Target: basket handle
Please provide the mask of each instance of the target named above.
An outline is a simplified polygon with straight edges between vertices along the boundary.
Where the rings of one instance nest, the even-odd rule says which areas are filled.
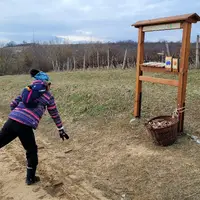
[[[148,129],[152,129],[152,128],[149,123],[150,122],[145,122],[144,124]]]

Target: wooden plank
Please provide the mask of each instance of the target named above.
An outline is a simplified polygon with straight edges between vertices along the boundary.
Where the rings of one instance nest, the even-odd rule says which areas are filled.
[[[157,83],[161,84],[174,86],[178,87],[179,84],[177,80],[168,79],[158,78],[146,76],[141,76],[140,75],[139,80],[144,81],[155,83]]]
[[[164,68],[158,67],[151,67],[141,66],[141,71],[145,72],[160,73],[164,73],[177,75],[180,73],[178,72],[168,71]]]
[[[195,22],[200,21],[200,17],[199,15],[195,13],[191,13],[191,14],[180,15],[168,17],[153,19],[149,20],[139,21],[132,25],[133,26],[135,26],[137,28],[142,26],[145,27],[143,26],[153,25],[164,24],[180,22],[190,21],[191,23],[191,19],[193,23],[197,23]]]
[[[180,65],[179,82],[178,91],[177,106],[178,108],[182,108],[185,107],[186,88],[187,83],[188,65],[190,48],[190,44],[191,28],[191,23],[189,23],[185,22],[183,25],[183,34],[182,39],[181,56]],[[183,133],[184,123],[184,113],[181,113],[179,117],[180,123],[179,121],[179,126],[178,131],[181,133]]]
[[[148,26],[144,26],[143,29],[144,32],[158,31],[169,30],[181,29],[181,23],[171,23],[167,24],[153,25]]]
[[[141,109],[142,91],[142,81],[139,80],[139,76],[143,75],[142,74],[142,70],[141,72],[140,65],[143,63],[144,59],[144,40],[145,34],[142,29],[142,27],[140,27],[138,31],[138,41],[137,58],[137,62],[136,79],[136,87],[135,94],[134,111],[134,116],[136,117],[140,117],[141,113]]]

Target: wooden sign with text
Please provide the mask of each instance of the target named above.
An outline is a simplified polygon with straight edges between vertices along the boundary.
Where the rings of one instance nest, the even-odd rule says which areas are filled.
[[[157,31],[168,30],[181,29],[181,23],[172,23],[170,24],[165,24],[157,25],[147,26],[143,27],[143,31],[146,32]]]

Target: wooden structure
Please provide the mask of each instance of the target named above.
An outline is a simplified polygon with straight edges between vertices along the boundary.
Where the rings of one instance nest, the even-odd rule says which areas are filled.
[[[140,117],[141,113],[142,87],[142,81],[148,81],[148,82],[164,84],[178,87],[177,108],[185,108],[186,87],[187,83],[188,65],[190,47],[191,25],[196,22],[200,21],[200,17],[195,13],[189,14],[171,17],[155,19],[151,20],[139,21],[132,25],[133,26],[139,29],[138,36],[137,62],[136,83],[136,88],[134,110],[134,114],[135,118]],[[166,68],[158,67],[154,66],[147,66],[143,63],[144,59],[144,46],[145,32],[156,31],[169,30],[173,30],[175,29],[183,29],[182,42],[181,52],[180,59],[180,67],[178,72],[174,72],[166,70]],[[178,80],[165,79],[161,78],[156,78],[148,76],[143,76],[143,71],[152,72],[160,72],[173,73],[178,75]],[[179,126],[178,131],[182,133],[183,132],[184,116],[184,112],[180,113]]]

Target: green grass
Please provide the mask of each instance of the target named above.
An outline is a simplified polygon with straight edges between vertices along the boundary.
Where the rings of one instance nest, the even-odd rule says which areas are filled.
[[[57,130],[51,125],[52,121],[48,115],[45,115],[39,129],[38,138],[43,141],[43,138],[53,141],[49,147],[44,151],[51,154],[52,161],[55,155],[60,155],[64,148],[73,149],[72,153],[68,154],[65,159],[54,160],[57,167],[64,167],[61,171],[66,173],[61,175],[67,177],[71,174],[75,174],[78,177],[91,183],[92,186],[102,191],[104,195],[111,199],[120,199],[121,195],[129,191],[133,191],[129,199],[190,199],[185,197],[195,194],[199,189],[199,167],[200,163],[199,158],[199,145],[185,137],[180,138],[177,143],[166,148],[161,148],[152,144],[144,126],[144,121],[152,117],[159,115],[170,115],[176,107],[177,95],[177,88],[163,85],[147,83],[143,83],[142,119],[130,124],[129,122],[132,117],[135,89],[135,69],[128,70],[81,71],[71,72],[49,73],[52,80],[52,93],[54,94],[58,108],[66,129],[69,133],[71,140],[62,144],[58,142]],[[197,136],[200,136],[200,117],[199,113],[200,109],[200,86],[199,79],[200,71],[194,70],[189,71],[187,90],[185,125],[185,130]],[[31,81],[30,77],[22,75],[20,76],[8,76],[0,77],[0,85],[1,89],[0,98],[0,112],[8,114],[10,101],[19,94],[23,87]],[[156,74],[154,76],[161,77],[176,78],[161,74]],[[59,166],[57,163],[63,163]]]
[[[61,116],[66,120],[71,119],[75,121],[81,121],[105,118],[111,119],[122,113],[131,118],[133,110],[135,86],[135,69],[130,69],[128,70],[115,70],[93,71],[59,72],[61,73],[49,73],[52,81],[52,92],[55,97]],[[142,115],[144,119],[157,115],[166,114],[171,114],[176,107],[177,88],[157,84],[143,83],[143,90]],[[0,98],[1,98],[0,105],[0,110],[9,113],[9,104],[12,99],[21,92],[22,88],[32,80],[28,75],[21,75],[19,76],[8,76],[0,77],[0,85],[1,89]],[[191,126],[190,121],[191,119],[193,126],[197,128],[199,119],[198,110],[200,110],[199,99],[200,93],[198,81],[200,72],[193,70],[189,72],[187,92],[187,100],[186,105],[188,110],[186,113],[186,123]],[[156,74],[157,77],[166,77],[166,75]],[[44,118],[49,121],[49,116]]]
[[[59,74],[52,74],[53,85],[52,92],[55,96],[57,100],[59,110],[67,117],[72,117],[76,120],[85,119],[92,117],[99,117],[112,116],[120,112],[131,109],[132,99],[133,95],[134,79],[134,71],[129,71],[129,74],[125,73],[120,73],[123,71],[114,71],[102,71],[101,72],[95,71],[79,72],[63,73],[61,77]],[[58,81],[57,76],[60,76]]]

